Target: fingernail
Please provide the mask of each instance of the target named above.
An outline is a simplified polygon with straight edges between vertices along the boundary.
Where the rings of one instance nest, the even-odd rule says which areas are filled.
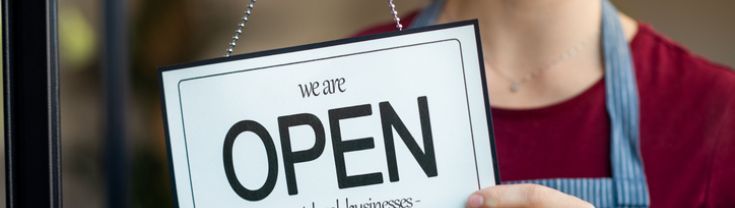
[[[484,198],[479,194],[472,194],[468,199],[468,206],[471,208],[479,208],[483,205],[484,201]]]
[[[491,208],[498,207],[497,201],[492,198],[488,198],[488,199],[484,201],[486,206]]]

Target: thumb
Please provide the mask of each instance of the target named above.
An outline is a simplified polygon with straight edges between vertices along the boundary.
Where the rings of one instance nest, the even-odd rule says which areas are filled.
[[[546,207],[550,208],[559,207],[592,207],[594,206],[582,200],[547,187],[533,184],[519,184],[517,185],[499,185],[483,189],[471,195],[468,200],[467,207],[470,208],[512,208],[516,207],[520,208],[525,207]]]

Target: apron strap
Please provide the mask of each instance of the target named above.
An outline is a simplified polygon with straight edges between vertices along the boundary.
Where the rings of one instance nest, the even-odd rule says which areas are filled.
[[[554,188],[555,189],[562,192],[579,198],[594,205],[598,208],[613,207],[617,207],[617,201],[613,198],[615,194],[614,182],[612,178],[557,178],[553,179],[524,180],[514,181],[507,181],[502,184],[536,184]]]
[[[639,132],[639,108],[637,83],[630,51],[615,7],[607,0],[602,0],[602,44],[604,51],[606,98],[606,105],[611,121],[611,159],[616,199],[619,206],[648,206],[650,203],[640,147]]]
[[[441,10],[444,6],[445,0],[433,0],[431,4],[422,10],[410,24],[408,28],[417,28],[426,26],[434,24],[436,20],[440,14]]]

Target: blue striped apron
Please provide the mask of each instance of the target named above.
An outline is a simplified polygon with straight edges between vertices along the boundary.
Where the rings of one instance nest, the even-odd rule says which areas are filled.
[[[612,178],[557,178],[517,181],[502,181],[506,184],[531,183],[547,186],[577,197],[593,204],[597,207],[648,207],[650,203],[647,185],[643,167],[639,141],[639,115],[638,92],[630,50],[624,36],[623,30],[618,17],[616,8],[607,0],[602,0],[602,39],[601,43],[604,51],[605,75],[606,108],[610,117],[611,125],[610,139],[612,174]],[[432,4],[421,12],[410,26],[414,28],[433,24],[441,11],[445,0],[434,0]]]

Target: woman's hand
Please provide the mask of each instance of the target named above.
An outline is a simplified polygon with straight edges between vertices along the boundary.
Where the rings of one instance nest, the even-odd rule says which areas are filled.
[[[500,185],[483,189],[474,193],[468,198],[467,208],[501,208],[550,207],[576,208],[574,207],[590,208],[594,207],[592,204],[548,187],[532,184],[520,184],[516,185]]]

